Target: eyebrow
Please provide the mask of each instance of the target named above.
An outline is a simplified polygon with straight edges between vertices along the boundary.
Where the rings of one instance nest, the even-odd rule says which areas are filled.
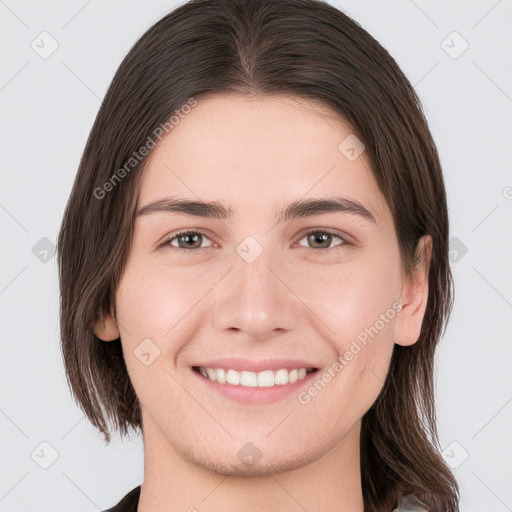
[[[275,222],[280,223],[297,218],[308,217],[325,213],[338,212],[352,214],[377,224],[375,217],[368,208],[358,201],[338,196],[328,196],[319,198],[299,199],[295,200],[283,208],[277,215]],[[196,200],[177,197],[168,197],[143,206],[138,210],[137,217],[158,212],[176,213],[180,214],[225,220],[232,219],[234,212],[232,208],[217,201]]]

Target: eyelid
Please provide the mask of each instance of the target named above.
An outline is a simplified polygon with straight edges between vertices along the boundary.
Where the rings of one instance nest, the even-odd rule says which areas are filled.
[[[199,228],[187,228],[164,236],[161,242],[157,243],[157,249],[168,248],[171,250],[183,252],[191,254],[211,248],[217,244],[212,239],[206,230]],[[328,248],[308,248],[316,253],[326,253],[335,251],[347,245],[360,245],[349,235],[331,228],[313,227],[304,231],[298,236],[297,241],[292,244],[292,247],[302,247],[307,249],[308,247],[299,245],[299,242],[305,237],[311,234],[319,233],[326,234],[337,237],[343,241],[343,242],[333,247]],[[212,244],[206,247],[202,247],[189,249],[174,246],[170,243],[173,239],[189,234],[199,234],[208,239]]]
[[[157,249],[168,247],[172,250],[183,251],[190,253],[210,248],[216,244],[206,230],[201,229],[197,228],[187,228],[182,230],[177,231],[164,236],[161,242],[157,242]],[[170,242],[176,238],[189,234],[191,235],[195,234],[199,234],[211,241],[213,245],[206,247],[190,249],[186,249],[178,247],[173,246]]]
[[[316,252],[333,250],[340,247],[344,245],[351,245],[356,246],[360,243],[352,236],[345,232],[340,231],[333,228],[314,227],[307,229],[299,235],[297,244],[304,237],[314,233],[319,233],[328,234],[332,236],[337,237],[343,240],[343,244],[341,244],[335,247],[327,249],[315,249]]]

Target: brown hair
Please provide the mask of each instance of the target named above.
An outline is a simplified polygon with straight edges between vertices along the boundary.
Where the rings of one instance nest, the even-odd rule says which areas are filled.
[[[147,157],[137,153],[175,113],[192,98],[201,99],[201,94],[230,93],[256,96],[285,95],[319,102],[350,123],[358,137],[364,142],[375,178],[388,203],[394,219],[404,267],[410,273],[415,267],[418,238],[428,233],[433,239],[427,307],[419,340],[412,347],[395,345],[387,378],[379,396],[362,420],[361,445],[361,472],[365,511],[390,512],[401,494],[414,494],[435,512],[452,512],[458,508],[458,483],[440,455],[434,403],[434,353],[451,309],[453,289],[448,259],[448,222],[446,196],[438,154],[415,90],[386,50],[356,22],[326,2],[315,0],[195,0],[182,5],[157,22],[136,43],[120,65],[105,96],[89,136],[65,212],[58,242],[61,298],[61,331],[63,356],[70,389],[87,416],[110,443],[106,419],[125,435],[130,427],[142,429],[140,405],[127,373],[120,340],[102,344],[93,333],[94,326],[109,312],[115,312],[114,295],[130,249],[141,173]]]

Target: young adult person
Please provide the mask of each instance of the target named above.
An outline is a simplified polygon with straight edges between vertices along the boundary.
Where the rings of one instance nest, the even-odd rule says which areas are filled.
[[[61,324],[63,356],[71,389],[90,421],[110,440],[108,421],[125,435],[130,427],[142,431],[144,446],[144,481],[110,511],[258,511],[455,512],[458,507],[458,486],[441,456],[436,427],[433,378],[435,350],[451,307],[452,285],[448,256],[448,221],[445,191],[439,157],[415,91],[388,52],[353,20],[328,3],[312,0],[198,0],[181,5],[150,28],[124,58],[104,99],[86,145],[63,221],[58,244],[61,292]]]

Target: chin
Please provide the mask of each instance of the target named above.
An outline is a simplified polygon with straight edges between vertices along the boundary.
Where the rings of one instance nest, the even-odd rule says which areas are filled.
[[[310,464],[322,456],[323,452],[320,448],[317,454],[313,453],[309,450],[295,453],[289,451],[286,458],[284,454],[282,448],[278,451],[269,448],[270,456],[265,456],[265,448],[259,449],[251,443],[247,442],[240,448],[233,450],[227,446],[225,451],[219,451],[217,446],[212,452],[205,446],[195,446],[192,452],[182,446],[180,450],[182,457],[191,463],[201,467],[207,471],[221,475],[235,477],[265,477],[294,470]]]
[[[254,464],[219,460],[207,460],[194,461],[205,469],[209,471],[220,475],[243,478],[246,477],[266,477],[294,470],[303,467],[312,461],[299,459],[280,460],[265,462],[262,460]]]

